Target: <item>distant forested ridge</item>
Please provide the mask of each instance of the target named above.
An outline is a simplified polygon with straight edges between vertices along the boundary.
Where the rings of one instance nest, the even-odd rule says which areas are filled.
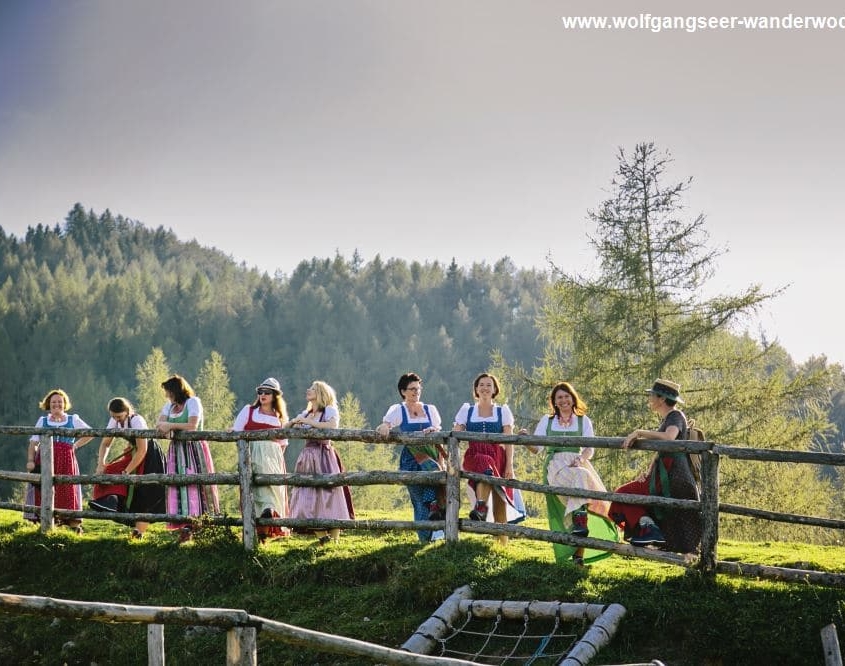
[[[489,367],[492,351],[528,366],[542,353],[535,325],[550,279],[544,271],[519,269],[506,257],[470,266],[376,258],[366,263],[356,253],[353,257],[305,258],[290,275],[271,276],[193,241],[181,241],[170,229],[153,229],[108,211],[98,214],[75,204],[62,225],[30,227],[22,239],[0,231],[0,424],[32,426],[41,413],[37,403],[51,387],[62,387],[70,393],[75,411],[93,427],[106,426],[106,402],[115,395],[137,398],[136,369],[156,347],[164,351],[169,368],[194,382],[204,363],[216,351],[223,357],[237,407],[252,399],[254,387],[268,375],[280,378],[291,413],[305,407],[304,391],[313,379],[324,379],[336,388],[338,395],[355,394],[368,427],[377,425],[388,406],[399,399],[395,384],[400,373],[412,369],[424,377],[424,399],[438,406],[447,427],[462,402],[469,400],[472,378]],[[0,469],[23,469],[25,451],[22,442],[0,440]],[[96,450],[97,442],[79,452],[83,471],[89,471]]]

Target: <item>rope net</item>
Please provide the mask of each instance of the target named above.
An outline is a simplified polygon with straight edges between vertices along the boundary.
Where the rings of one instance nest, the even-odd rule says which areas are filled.
[[[600,649],[611,640],[626,610],[619,604],[564,603],[559,601],[528,601],[474,600],[470,586],[463,586],[453,592],[401,647],[404,651],[458,660],[464,663],[516,666],[530,665],[583,666],[591,661]]]
[[[471,603],[458,627],[449,621],[445,621],[448,633],[440,638],[432,637],[440,647],[432,653],[440,656],[461,659],[481,664],[502,665],[533,665],[537,666],[556,665],[569,653],[586,629],[586,620],[575,622],[563,620],[558,612],[554,617],[530,618],[527,604],[521,621],[506,619],[500,609],[493,618],[476,616]]]

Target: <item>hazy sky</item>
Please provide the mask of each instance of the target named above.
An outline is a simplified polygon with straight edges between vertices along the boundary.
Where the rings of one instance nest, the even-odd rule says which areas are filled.
[[[20,237],[29,225],[61,223],[76,201],[100,214],[104,209],[222,250],[245,264],[289,274],[300,260],[340,254],[451,261],[464,265],[509,255],[517,265],[545,267],[549,256],[559,266],[588,273],[596,260],[585,239],[592,228],[585,213],[606,198],[619,148],[650,140],[673,154],[675,178],[695,177],[687,201],[690,217],[704,212],[712,245],[728,248],[709,291],[735,293],[756,282],[768,290],[790,285],[749,327],[779,340],[799,363],[816,354],[845,364],[842,309],[845,158],[845,30],[565,30],[560,17],[587,15],[678,15],[678,3],[479,0],[184,1],[4,0],[0,2],[0,227]],[[844,16],[842,2],[712,2],[683,16]]]

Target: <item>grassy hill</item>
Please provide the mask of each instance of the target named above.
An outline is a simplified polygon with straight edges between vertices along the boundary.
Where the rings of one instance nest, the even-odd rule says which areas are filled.
[[[410,533],[345,532],[339,543],[316,549],[311,537],[297,536],[268,543],[252,554],[244,551],[236,531],[220,527],[201,532],[193,543],[177,545],[161,525],[154,526],[143,541],[128,541],[127,528],[105,521],[85,521],[86,533],[78,536],[61,527],[46,537],[12,511],[0,511],[0,592],[115,603],[237,608],[275,620],[397,648],[457,587],[470,583],[476,599],[537,600],[623,604],[628,611],[613,642],[594,661],[599,664],[660,660],[667,664],[823,664],[820,629],[831,622],[845,626],[845,593],[841,590],[808,585],[750,580],[720,576],[713,582],[678,567],[616,556],[583,570],[554,565],[550,546],[517,538],[506,549],[494,545],[491,537],[463,535],[460,544],[419,545]],[[146,664],[146,632],[144,627],[0,613],[0,664]],[[789,543],[720,543],[719,558],[782,566],[806,565],[833,572],[845,572],[845,550]],[[225,662],[225,633],[170,625],[165,631],[168,665]],[[344,656],[311,653],[259,635],[259,664],[349,664],[362,662]]]

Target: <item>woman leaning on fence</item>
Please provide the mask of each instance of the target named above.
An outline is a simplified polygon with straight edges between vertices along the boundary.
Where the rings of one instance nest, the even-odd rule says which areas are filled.
[[[413,372],[407,372],[400,376],[397,386],[402,402],[392,405],[385,414],[382,423],[375,429],[379,435],[386,436],[393,428],[403,433],[415,432],[422,434],[439,431],[441,427],[441,418],[436,406],[421,401],[422,381],[419,375]],[[445,490],[444,486],[407,485],[415,521],[432,520],[445,520]],[[445,467],[446,453],[442,444],[403,445],[400,455],[399,466],[400,471],[442,471]],[[417,530],[418,539],[423,543],[443,538],[443,530]]]
[[[297,458],[295,469],[296,474],[320,475],[342,473],[344,469],[340,458],[330,440],[318,438],[317,432],[322,429],[337,429],[341,420],[334,389],[325,382],[317,380],[306,391],[307,408],[287,423],[285,427],[303,428],[307,432],[305,446]],[[296,486],[291,490],[290,517],[302,519],[354,519],[354,509],[349,486],[321,487]],[[340,528],[313,530],[320,546],[339,538]]]
[[[473,382],[474,404],[464,403],[455,416],[454,430],[495,434],[513,434],[514,417],[507,404],[498,405],[495,400],[501,390],[496,376],[486,372],[478,375]],[[487,521],[491,516],[496,523],[518,523],[526,517],[519,490],[480,481],[469,481],[468,493],[474,508],[469,513],[470,520]],[[469,444],[464,456],[462,468],[466,471],[508,479],[514,478],[513,461],[514,445],[472,440]],[[499,535],[497,541],[504,546],[508,541],[507,535]]]
[[[695,552],[699,549],[702,531],[701,516],[697,511],[669,509],[613,502],[610,509],[610,517],[624,529],[625,535],[632,545],[664,547],[668,550],[684,553]],[[683,499],[700,500],[700,494],[691,470],[688,457],[685,453],[662,453],[658,452],[645,475],[616,489],[616,493],[651,495]],[[623,439],[622,448],[626,449],[639,440],[675,440],[684,439],[687,429],[687,419],[683,412],[676,407],[678,403],[683,404],[678,383],[658,378],[647,392],[649,408],[659,416],[662,421],[656,430],[636,429]]]
[[[35,427],[56,429],[53,438],[53,474],[79,475],[79,467],[76,455],[76,449],[91,441],[93,437],[75,438],[61,434],[65,429],[87,429],[91,427],[77,415],[66,413],[72,406],[68,394],[59,387],[49,391],[39,403],[40,408],[48,413],[37,420]],[[78,511],[82,510],[82,495],[81,486],[77,484],[56,484],[54,490],[54,508]],[[40,472],[41,456],[39,435],[33,435],[29,442],[26,468],[28,472]],[[39,485],[30,484],[25,502],[30,505],[41,506],[41,490]],[[65,524],[80,534],[82,534],[81,519],[56,520],[57,525]],[[36,523],[40,517],[32,513],[24,513],[26,518]]]
[[[165,487],[159,484],[128,485],[122,484],[98,484],[93,487],[92,498],[88,505],[93,510],[105,512],[123,512],[161,514],[165,513]],[[119,455],[110,462],[106,462],[114,437],[103,437],[99,448],[96,474],[162,474],[165,470],[164,454],[154,438],[124,438],[127,445]],[[130,402],[124,397],[115,397],[108,403],[109,419],[106,428],[110,430],[145,430],[149,427],[143,416],[136,413]],[[129,537],[136,539],[142,538],[149,525],[147,521],[136,521]]]
[[[156,429],[162,435],[171,437],[175,431],[194,431],[203,429],[203,411],[201,402],[188,382],[180,375],[173,375],[162,383],[167,400],[159,415]],[[166,497],[167,513],[188,517],[198,517],[205,514],[219,514],[218,490],[216,485],[195,484],[168,487]],[[208,442],[201,440],[181,440],[171,439],[167,455],[166,468],[168,474],[189,475],[214,474],[214,466]],[[188,541],[192,535],[192,526],[189,521],[168,524],[168,529],[179,530],[179,541]]]
[[[276,378],[269,377],[256,387],[256,399],[252,404],[245,405],[235,419],[233,426],[233,431],[251,431],[281,428],[288,419],[287,407],[282,395],[280,383]],[[288,445],[287,439],[267,440],[249,440],[249,445],[252,474],[286,474],[284,452]],[[288,517],[288,501],[286,485],[262,485],[252,487],[254,513],[255,517],[276,519]],[[260,543],[270,539],[289,536],[290,530],[285,527],[261,525],[256,530]]]

